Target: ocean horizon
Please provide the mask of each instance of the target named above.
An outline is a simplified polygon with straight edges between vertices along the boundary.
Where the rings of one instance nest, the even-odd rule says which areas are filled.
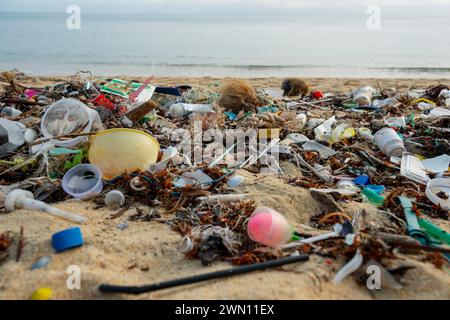
[[[81,70],[89,70],[97,75],[168,76],[202,77],[206,76],[219,77],[233,76],[242,77],[278,77],[293,76],[316,77],[393,78],[450,78],[450,43],[445,35],[450,34],[450,25],[445,16],[422,15],[419,22],[416,15],[402,16],[394,12],[383,12],[381,30],[369,30],[366,25],[367,15],[365,11],[351,11],[345,13],[308,10],[293,13],[279,12],[236,13],[224,12],[200,13],[82,13],[80,30],[69,30],[66,26],[67,13],[36,13],[0,12],[0,70],[7,70],[15,68],[31,75],[69,75]]]

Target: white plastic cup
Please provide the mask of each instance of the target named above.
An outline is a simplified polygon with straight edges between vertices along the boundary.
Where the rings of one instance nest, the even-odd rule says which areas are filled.
[[[62,187],[65,192],[71,196],[77,199],[84,200],[88,200],[97,197],[101,192],[103,188],[102,175],[100,171],[96,166],[89,164],[82,164],[74,167],[68,171],[67,171],[62,180]]]
[[[375,134],[374,139],[375,144],[377,145],[384,154],[390,157],[394,156],[395,157],[401,157],[403,153],[406,149],[402,140],[398,135],[396,131],[391,128],[386,127],[381,129]]]
[[[440,205],[442,209],[446,210],[450,210],[450,199],[446,199],[440,198],[437,194],[440,192],[445,192],[446,194],[450,194],[450,179],[446,178],[439,178],[428,181],[425,193],[429,200],[435,204]]]

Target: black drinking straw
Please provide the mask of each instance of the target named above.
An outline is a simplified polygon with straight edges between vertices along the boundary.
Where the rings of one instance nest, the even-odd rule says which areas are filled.
[[[103,284],[99,286],[99,291],[106,293],[117,293],[134,294],[136,295],[169,288],[215,279],[261,270],[308,260],[310,256],[302,254],[301,255],[297,255],[250,265],[241,266],[219,271],[183,278],[142,286],[122,286]]]

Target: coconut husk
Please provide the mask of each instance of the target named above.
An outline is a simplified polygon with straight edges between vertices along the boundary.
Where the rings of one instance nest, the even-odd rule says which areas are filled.
[[[252,86],[243,80],[231,80],[222,88],[221,93],[221,97],[218,102],[219,106],[228,111],[232,111],[237,114],[241,111],[248,112],[256,112],[256,108],[258,104],[258,99],[256,95],[255,91]]]

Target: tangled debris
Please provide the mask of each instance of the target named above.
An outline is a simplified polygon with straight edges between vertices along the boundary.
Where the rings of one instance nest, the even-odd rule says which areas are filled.
[[[80,72],[66,81],[39,88],[22,85],[14,73],[2,73],[0,141],[0,191],[6,208],[5,196],[15,189],[29,190],[36,199],[50,204],[70,198],[62,189],[63,179],[69,169],[89,162],[89,152],[99,141],[93,138],[103,136],[111,149],[121,143],[134,143],[140,139],[149,145],[140,145],[127,157],[130,161],[145,153],[152,153],[151,165],[122,171],[112,179],[96,179],[90,170],[68,182],[88,199],[93,199],[100,207],[105,206],[103,198],[111,190],[118,190],[125,199],[108,219],[115,219],[124,215],[128,209],[136,208],[137,213],[127,217],[131,223],[165,223],[182,236],[178,249],[188,257],[200,259],[205,266],[223,260],[238,265],[260,263],[298,253],[320,255],[329,258],[345,257],[348,261],[336,275],[336,284],[352,273],[361,281],[361,267],[378,264],[386,275],[400,273],[389,267],[387,262],[397,259],[399,253],[408,254],[420,261],[427,261],[440,268],[447,264],[450,253],[449,234],[434,223],[449,218],[450,110],[447,86],[443,84],[420,91],[398,92],[392,89],[365,87],[350,93],[310,92],[306,83],[299,79],[286,79],[279,90],[255,89],[243,80],[233,80],[221,88],[161,87],[149,85],[155,81],[152,77],[142,84],[114,79],[94,79],[90,73]],[[257,206],[250,196],[235,193],[230,182],[237,170],[275,174],[283,172],[279,163],[292,162],[298,169],[298,176],[284,179],[287,184],[309,189],[322,211],[310,217],[310,226],[316,229],[316,235],[289,228],[285,243],[275,247],[261,245],[250,233],[249,220],[254,219]],[[243,150],[235,143],[219,149],[220,141],[205,138],[195,145],[198,134],[205,135],[211,129],[226,129],[223,138],[237,138],[252,129],[257,133],[246,138],[256,143]],[[371,203],[383,220],[370,219],[364,210],[344,210],[342,204],[358,202]],[[0,235],[0,261],[7,259],[12,239],[8,232]],[[141,136],[126,141],[116,128],[127,128],[128,132],[140,132]],[[81,103],[79,111],[65,107],[67,99],[74,99]],[[42,120],[56,101],[63,106],[57,113]],[[195,162],[196,148],[209,151],[210,156]],[[23,255],[23,230],[22,228],[15,261]],[[119,157],[112,157],[107,165],[120,169]],[[47,121],[58,134],[45,136]],[[180,116],[174,117],[170,110],[176,103]],[[279,221],[262,236],[285,223]],[[195,148],[186,154],[182,149],[193,144]],[[400,288],[391,277],[389,287]],[[194,138],[185,144],[184,134]],[[229,129],[241,130],[235,137]]]

